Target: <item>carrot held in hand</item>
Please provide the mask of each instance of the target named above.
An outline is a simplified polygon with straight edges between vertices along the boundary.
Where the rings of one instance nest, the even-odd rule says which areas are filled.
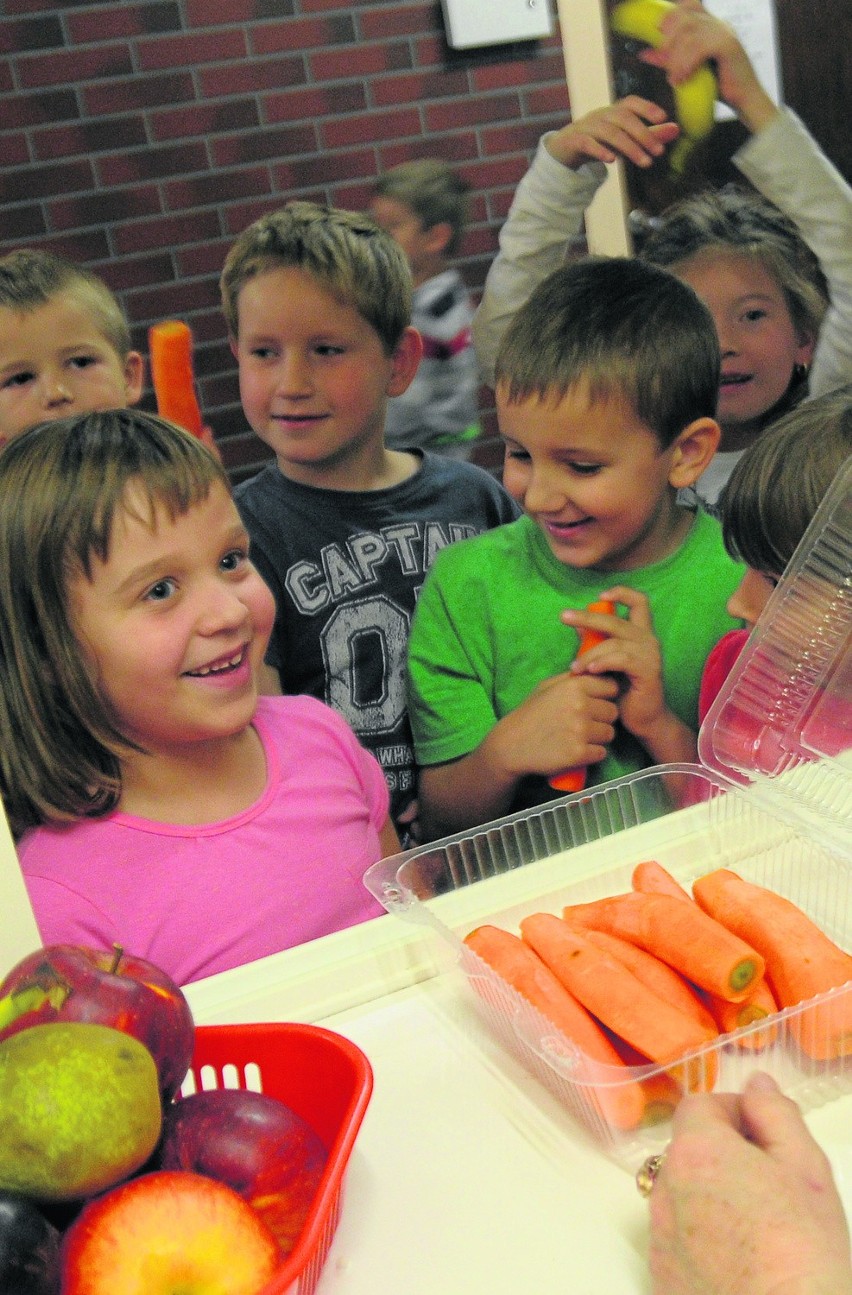
[[[732,1002],[747,998],[751,985],[764,974],[764,958],[751,945],[703,911],[700,906],[666,894],[648,894],[633,891],[584,904],[570,906],[564,910],[566,919],[574,925],[588,926],[611,933],[636,944],[657,956],[698,986]]]
[[[483,925],[470,932],[463,941],[467,946],[579,1048],[592,1061],[621,1068],[625,1065],[600,1026],[580,1003],[570,994],[531,948],[516,935],[492,925]],[[597,1095],[604,1116],[614,1126],[624,1130],[636,1128],[644,1121],[646,1102],[642,1089],[625,1073],[624,1083],[601,1085]]]
[[[687,1053],[703,1047],[718,1036],[715,1028],[706,1027],[679,1011],[647,988],[621,963],[598,948],[561,918],[549,913],[538,913],[521,920],[521,935],[549,967],[560,982],[599,1020],[643,1055],[659,1065],[671,1066]],[[695,1077],[691,1072],[686,1078],[686,1086],[691,1087]],[[698,1080],[703,1087],[703,1074]]]
[[[549,785],[556,790],[568,793],[582,790],[586,783],[586,768],[582,765],[555,775],[549,779]],[[579,644],[576,656],[580,657],[606,639],[607,635],[591,629],[579,630]],[[615,604],[609,600],[599,600],[589,604],[586,609],[589,613],[615,614]]]
[[[188,325],[181,321],[173,320],[153,325],[149,330],[149,345],[151,372],[158,412],[161,416],[203,439],[205,429],[195,390],[192,359],[192,335]]]
[[[797,905],[771,890],[747,881],[729,869],[718,869],[693,882],[693,892],[698,905],[761,952],[766,961],[766,977],[780,1008],[790,1007],[852,981],[852,957],[827,936]],[[790,1023],[802,1051],[816,1060],[828,1060],[852,1054],[852,990],[806,1012]]]

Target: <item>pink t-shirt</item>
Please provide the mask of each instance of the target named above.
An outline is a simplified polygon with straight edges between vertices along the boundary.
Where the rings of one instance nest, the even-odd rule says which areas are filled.
[[[61,827],[40,827],[25,835],[18,848],[22,868],[44,944],[67,943],[109,948],[113,942],[161,967],[181,985],[358,923],[384,911],[363,885],[363,873],[382,855],[378,836],[388,817],[389,793],[379,764],[362,747],[341,717],[321,702],[307,696],[261,697],[254,721],[267,761],[267,787],[260,800],[232,819],[198,826],[166,825],[119,812]]]

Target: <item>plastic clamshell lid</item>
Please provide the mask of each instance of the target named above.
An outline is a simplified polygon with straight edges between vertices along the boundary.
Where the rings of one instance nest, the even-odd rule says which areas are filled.
[[[763,803],[769,810],[821,839],[833,850],[852,858],[852,457],[836,477],[707,716],[698,735],[701,764]]]

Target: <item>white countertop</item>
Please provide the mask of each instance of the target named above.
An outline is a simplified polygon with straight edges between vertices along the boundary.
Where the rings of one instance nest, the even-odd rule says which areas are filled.
[[[458,970],[448,969],[442,942],[433,932],[387,916],[187,988],[198,1023],[262,1020],[300,1020],[323,1024],[356,1042],[370,1059],[376,1084],[347,1172],[342,1215],[316,1295],[374,1295],[379,1288],[400,1295],[455,1295],[486,1290],[492,1295],[579,1291],[583,1295],[646,1295],[646,1208],[628,1171],[605,1157],[556,1099],[497,1042],[480,1018]],[[852,1094],[810,1113],[808,1122],[831,1158],[848,1211],[852,1214]]]

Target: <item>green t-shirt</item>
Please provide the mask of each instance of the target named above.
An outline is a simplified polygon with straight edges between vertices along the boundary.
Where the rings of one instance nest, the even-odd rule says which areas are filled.
[[[560,622],[561,611],[581,608],[618,583],[647,594],[662,655],[664,687],[668,706],[684,723],[697,732],[697,707],[700,679],[708,653],[724,634],[742,624],[728,615],[725,602],[741,580],[745,568],[731,559],[724,549],[719,522],[699,510],[684,542],[674,554],[651,566],[623,572],[571,568],[557,560],[538,526],[528,516],[439,552],[420,593],[409,642],[409,706],[418,764],[432,765],[454,760],[476,749],[498,719],[515,709],[545,679],[568,668],[578,649],[578,632]],[[647,767],[651,762],[644,748],[629,734],[619,729],[604,761],[589,770],[590,785]],[[523,797],[529,804],[553,794],[540,778],[541,794]]]

